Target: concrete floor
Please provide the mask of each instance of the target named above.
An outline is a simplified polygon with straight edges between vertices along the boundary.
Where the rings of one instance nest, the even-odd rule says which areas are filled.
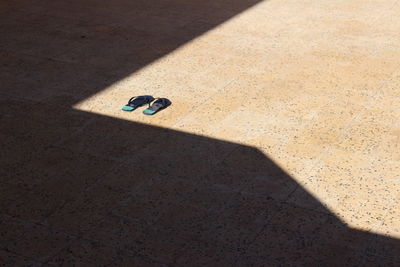
[[[268,0],[199,1],[92,0],[38,1],[17,0],[0,2],[0,144],[0,263],[7,266],[40,265],[91,266],[400,266],[400,0]],[[152,117],[143,116],[142,109],[127,113],[120,110],[130,97],[144,94],[169,98],[174,105]]]

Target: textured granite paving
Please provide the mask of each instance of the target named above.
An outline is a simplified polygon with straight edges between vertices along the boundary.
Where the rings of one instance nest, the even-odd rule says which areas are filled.
[[[104,0],[29,1],[0,1],[0,264],[7,266],[344,266],[400,266],[400,15],[400,0],[272,0],[268,1],[246,0],[184,1]],[[130,97],[144,94],[169,98],[174,104],[153,117],[144,116],[141,109],[128,113],[120,110]]]

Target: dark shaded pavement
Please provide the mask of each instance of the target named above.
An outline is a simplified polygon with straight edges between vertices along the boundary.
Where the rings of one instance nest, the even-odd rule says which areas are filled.
[[[400,264],[399,241],[349,228],[310,196],[309,204],[317,209],[309,210],[285,202],[294,190],[302,190],[296,182],[256,148],[73,110],[71,105],[95,93],[253,5],[252,1],[216,1],[205,3],[201,1],[115,1],[107,3],[103,1],[42,1],[33,5],[26,1],[1,4],[1,53],[0,137],[1,141],[0,198],[0,262],[5,265],[62,265],[103,266],[107,265],[148,266],[168,265],[177,266],[396,266]]]

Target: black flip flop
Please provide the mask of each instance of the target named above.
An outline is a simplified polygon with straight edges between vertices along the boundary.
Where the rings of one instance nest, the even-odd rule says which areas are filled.
[[[144,114],[147,115],[153,115],[162,110],[166,108],[172,104],[170,100],[166,98],[157,98],[157,100],[148,108],[143,111]]]
[[[153,97],[149,95],[144,95],[146,96],[141,96],[133,97],[129,100],[127,105],[123,106],[122,109],[124,111],[130,112],[134,110],[139,107],[143,106],[143,105],[151,103],[154,99]]]

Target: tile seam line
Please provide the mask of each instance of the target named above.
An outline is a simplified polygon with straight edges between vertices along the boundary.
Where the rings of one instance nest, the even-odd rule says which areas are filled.
[[[314,171],[315,167],[316,168],[317,164],[321,162],[323,157],[330,153],[330,152],[333,148],[334,145],[336,145],[346,139],[347,139],[349,130],[350,128],[356,120],[360,118],[366,112],[367,108],[366,106],[362,105],[361,104],[361,108],[359,112],[355,115],[354,115],[352,119],[348,122],[340,133],[340,136],[341,140],[336,142],[330,146],[325,149],[321,154],[319,158],[316,163],[314,163],[312,167],[311,166],[310,171]],[[395,77],[396,73],[399,73],[400,71],[395,70],[390,74],[388,78],[384,80],[378,88],[378,90],[382,89],[386,84],[390,82],[394,75]],[[400,0],[397,1],[400,2]]]
[[[99,155],[95,153],[88,153],[87,151],[79,150],[73,150],[69,147],[67,146],[63,146],[63,143],[70,138],[72,137],[70,136],[64,136],[66,137],[59,138],[58,141],[54,142],[54,143],[43,146],[41,152],[45,151],[52,147],[70,150],[73,151],[77,153],[81,153],[86,155],[93,156],[99,158],[111,160],[118,162],[119,162],[123,161],[117,158],[113,157],[105,157],[99,154]],[[21,102],[25,101],[29,102],[33,104],[39,104],[37,105],[43,104],[51,106],[55,106],[53,104],[49,104],[42,100],[37,100],[18,96],[10,95],[6,95],[0,94],[5,97],[13,99]],[[78,133],[84,132],[84,128],[90,124],[95,119],[91,118],[83,123],[82,126],[77,129],[75,129],[73,135],[77,134]],[[65,111],[71,111],[71,109],[66,107],[56,107]]]
[[[81,153],[90,156],[106,160],[110,160],[113,161],[120,167],[129,162],[130,159],[123,159],[112,157],[106,156],[106,157],[102,154],[92,153],[82,150],[71,150],[76,153]],[[54,143],[47,146],[43,151],[44,151],[51,147],[70,150],[70,146],[64,146],[63,143],[71,137],[65,137]],[[45,101],[35,100],[22,98],[18,96],[12,96],[12,98],[17,100],[28,101],[35,104],[47,104]],[[219,161],[215,166],[219,166],[224,160],[236,150],[239,148],[237,143],[234,148],[233,148],[226,154],[224,158]],[[82,192],[85,192],[96,186],[96,185],[106,178],[103,177],[98,179],[92,184],[83,189]],[[91,123],[91,119],[85,123],[83,127],[78,127],[80,128],[75,130],[74,135],[80,133],[84,132],[83,128]],[[66,107],[61,107],[65,110],[71,110]],[[113,169],[109,171],[108,170],[107,174],[112,173]],[[53,104],[48,104],[50,106]]]
[[[233,78],[227,82],[228,83],[222,86],[213,94],[208,98],[200,103],[198,106],[199,106],[207,101],[212,97],[219,93],[225,88],[235,81],[237,80],[237,78]],[[180,119],[175,123],[171,126],[171,128],[176,127],[174,126],[179,125],[180,122],[184,121],[187,116],[194,113],[196,111],[201,107],[197,107],[187,114],[186,115],[186,116]],[[286,26],[290,25],[290,23],[282,23],[285,25],[281,25],[277,31],[283,30],[285,27]],[[212,30],[216,28],[216,26],[208,31],[202,34],[201,36]],[[196,40],[198,38],[194,38],[192,41]],[[214,132],[215,128],[211,131]],[[227,21],[223,23],[226,23],[230,21]],[[222,64],[221,62],[220,67]],[[198,37],[200,37],[199,35]]]
[[[268,223],[275,218],[280,212],[279,210],[275,212],[276,213],[272,215],[271,218],[269,218],[267,223],[261,227],[261,228],[257,233],[254,238],[250,241],[244,249],[245,252],[247,252],[249,248],[250,248],[252,244],[254,244],[264,230],[270,225],[272,224]],[[279,201],[279,206],[282,208],[283,205],[286,204],[284,201]],[[235,261],[237,261],[239,259],[240,255],[239,254],[236,258],[235,256]]]
[[[303,128],[305,127],[314,125],[316,123],[312,120],[318,115],[316,114],[320,112],[324,109],[323,108],[329,105],[334,102],[337,98],[338,97],[334,97],[324,105],[320,107],[318,112],[313,115],[311,120],[302,127]],[[285,204],[287,201],[301,185],[297,183],[297,185],[288,195],[283,201]],[[312,172],[318,162],[317,162],[310,168],[309,172]],[[285,144],[286,146],[288,143],[289,142],[295,138],[293,137],[292,137],[287,140]],[[261,148],[266,148],[263,146],[261,146]],[[322,156],[320,155],[318,158],[319,158]],[[284,112],[282,111],[281,111],[282,113]],[[319,162],[319,159],[318,160]]]
[[[181,118],[172,125],[169,127],[174,130],[179,130],[176,126],[185,121],[188,117],[190,115],[196,112],[203,107],[200,106],[202,105],[219,93],[221,93],[221,89],[222,90],[227,87],[236,80],[236,78],[232,78],[234,79],[228,80],[226,84],[222,86],[218,89],[211,95],[202,101],[197,104],[196,107],[189,112],[183,117]],[[197,133],[193,133],[193,134],[203,136],[203,135]],[[206,136],[205,134],[204,136]]]
[[[0,53],[1,51],[18,55],[26,56],[37,59],[54,61],[56,62],[63,63],[71,65],[79,65],[79,62],[70,61],[59,59],[56,57],[49,57],[37,55],[33,54],[35,53],[30,53],[18,51],[14,51],[9,49],[1,48],[0,49]],[[63,55],[65,53],[61,53],[59,56]],[[34,63],[33,65],[38,65],[38,63]]]
[[[320,155],[319,155],[317,160],[312,166],[309,170],[309,172],[313,172],[318,165],[326,155],[330,153],[330,152],[333,148],[334,145],[342,141],[341,139],[340,141],[338,141],[324,149]],[[352,122],[359,118],[359,117],[364,110],[362,109],[360,112],[352,117],[341,132],[339,138],[342,138],[346,136],[346,133]],[[296,187],[288,196],[284,201],[286,204],[288,200],[300,187],[302,187],[299,183]]]
[[[314,171],[317,166],[323,159],[323,158],[331,152],[334,146],[346,139],[347,135],[348,132],[351,126],[362,114],[365,110],[364,109],[366,108],[362,108],[358,113],[351,118],[345,126],[344,126],[342,131],[340,131],[339,138],[338,137],[339,140],[326,148],[323,151],[319,156],[317,160],[312,166],[310,169],[310,172]]]
[[[376,17],[372,19],[371,23],[375,24],[373,23],[375,23],[384,16],[384,14],[390,10],[391,10],[400,3],[400,0],[397,0],[396,2],[392,4],[389,8],[384,10],[385,11],[380,12],[380,14],[376,16]]]
[[[66,231],[61,228],[54,227],[48,224],[44,221],[32,221],[13,216],[8,214],[3,214],[15,220],[17,220],[26,223],[43,227],[50,231],[54,231],[59,232],[67,236],[72,240],[70,244],[61,249],[53,255],[49,256],[48,259],[42,260],[38,260],[35,258],[28,257],[23,254],[12,251],[5,248],[0,248],[13,254],[29,258],[37,262],[43,263],[47,262],[60,253],[65,249],[71,246],[73,242],[80,242],[84,241],[89,242],[93,242],[104,245],[106,247],[115,249],[119,251],[123,251],[129,254],[134,255],[140,255],[135,252],[137,251],[132,251],[125,249],[123,249],[117,246],[112,245],[108,245],[108,243],[103,241],[94,239],[86,238],[80,234],[73,233],[68,231]],[[23,233],[22,233],[19,239],[10,243],[14,243],[22,239]],[[144,254],[139,256],[145,256]]]
[[[217,132],[224,127],[221,123],[220,124],[212,128],[210,132],[211,132],[210,134],[216,133]],[[228,83],[226,87],[233,82],[239,79],[235,79],[235,78],[231,80],[232,81]],[[256,95],[258,95],[258,93],[263,89],[260,89],[256,90]],[[236,142],[241,145],[245,145],[245,144],[241,142]]]
[[[341,132],[341,140],[336,142],[330,146],[325,149],[320,156],[318,161],[312,165],[314,166],[309,170],[312,171],[316,168],[317,164],[322,162],[323,157],[324,157],[331,152],[335,145],[342,142],[347,139],[348,135],[348,133],[352,125],[354,125],[355,121],[359,119],[365,113],[367,109],[368,108],[362,105],[362,107],[358,113],[349,121]],[[379,86],[378,90],[383,88],[398,71],[393,71],[390,76],[390,78],[389,78],[382,82],[383,83]],[[372,237],[368,242],[370,245],[373,241],[373,240]],[[338,219],[343,222],[341,223],[345,223],[347,222],[343,221],[339,218]],[[386,211],[385,215],[389,213],[389,211]],[[383,222],[380,224],[382,225],[385,223]],[[395,203],[395,200],[391,200],[394,201]]]

